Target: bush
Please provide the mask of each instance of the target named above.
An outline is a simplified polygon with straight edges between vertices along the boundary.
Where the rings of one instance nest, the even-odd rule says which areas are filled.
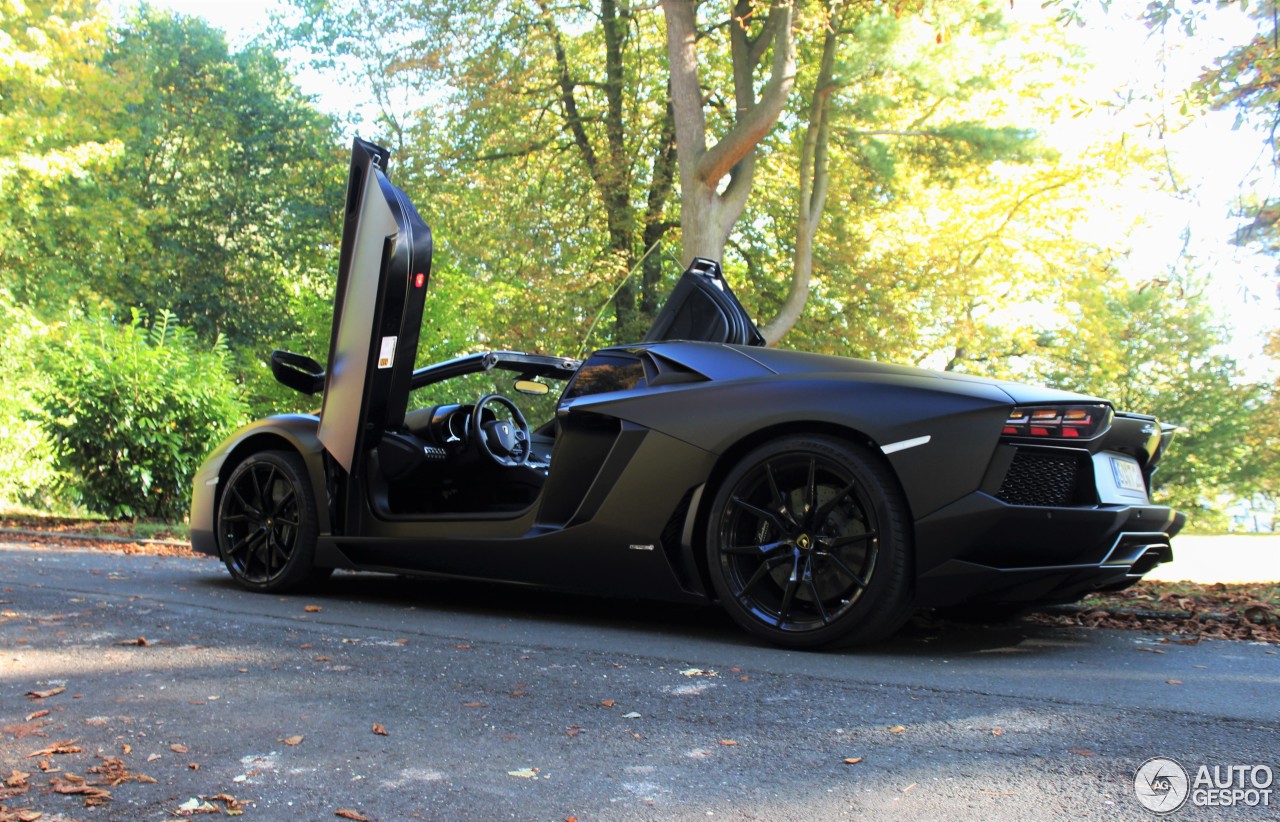
[[[85,508],[115,518],[182,518],[187,509],[191,481],[204,453],[244,418],[244,407],[226,366],[225,345],[201,346],[190,331],[179,326],[171,313],[164,311],[148,327],[145,314],[135,310],[131,323],[122,325],[103,317],[87,317],[68,324],[58,349],[47,356],[48,387],[39,393],[40,421],[54,443],[58,463]]]
[[[57,474],[54,466],[53,449],[43,429],[31,414],[36,405],[33,393],[44,377],[35,361],[41,335],[46,328],[24,309],[13,304],[7,292],[0,290],[0,373],[4,373],[4,390],[0,392],[0,508],[26,507],[47,508],[53,505]]]

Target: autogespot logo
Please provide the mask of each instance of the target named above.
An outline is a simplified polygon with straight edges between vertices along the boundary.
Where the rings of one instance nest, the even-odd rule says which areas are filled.
[[[1144,807],[1158,814],[1172,813],[1184,805],[1189,795],[1189,779],[1186,771],[1176,760],[1160,757],[1153,757],[1142,764],[1134,774],[1134,788],[1137,799]]]
[[[1193,779],[1178,761],[1164,757],[1154,757],[1143,763],[1134,774],[1134,791],[1139,802],[1149,810],[1162,815],[1176,811],[1189,801],[1195,807],[1270,807],[1275,777],[1272,767],[1268,765],[1198,765]]]

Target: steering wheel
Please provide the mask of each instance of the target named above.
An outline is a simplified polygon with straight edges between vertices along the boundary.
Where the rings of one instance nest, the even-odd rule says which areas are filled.
[[[470,432],[480,451],[500,466],[515,467],[525,463],[531,450],[529,427],[518,407],[510,399],[498,394],[488,394],[475,403],[471,418]],[[502,405],[509,413],[512,420],[495,419],[482,423],[484,408],[490,404]]]

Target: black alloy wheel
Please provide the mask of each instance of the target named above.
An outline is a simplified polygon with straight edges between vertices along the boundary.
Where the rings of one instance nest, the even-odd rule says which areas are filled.
[[[910,558],[907,507],[888,465],[866,449],[840,440],[821,437],[784,437],[761,446],[739,461],[722,482],[712,508],[707,537],[709,571],[718,597],[731,616],[752,633],[784,646],[805,647],[875,641],[897,630],[910,614]]]
[[[249,456],[232,472],[222,493],[217,520],[217,537],[222,558],[235,581],[250,590],[275,592],[291,590],[327,577],[333,569],[313,567],[317,530],[316,505],[305,463],[296,453],[284,451],[266,451]]]

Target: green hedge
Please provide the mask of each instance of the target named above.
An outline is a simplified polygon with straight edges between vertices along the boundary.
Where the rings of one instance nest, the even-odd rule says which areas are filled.
[[[191,480],[204,454],[246,416],[240,393],[228,372],[226,349],[222,344],[204,346],[166,310],[149,323],[146,314],[135,310],[131,322],[122,325],[105,316],[86,316],[65,325],[45,352],[47,384],[37,395],[39,421],[54,445],[57,463],[70,489],[84,507],[112,518],[150,518],[181,519],[187,510]]]

